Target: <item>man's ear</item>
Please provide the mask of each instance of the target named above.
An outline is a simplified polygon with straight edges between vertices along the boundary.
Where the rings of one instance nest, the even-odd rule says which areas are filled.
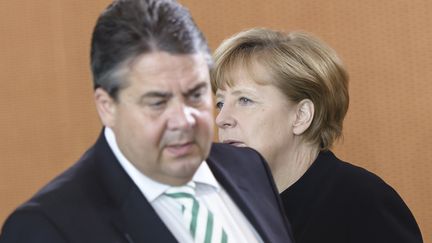
[[[293,133],[296,135],[300,135],[306,131],[310,126],[312,122],[314,115],[314,105],[312,101],[308,99],[304,99],[297,104],[296,119],[293,124]]]
[[[97,111],[102,122],[104,126],[112,128],[113,127],[115,123],[115,119],[116,105],[115,101],[105,90],[101,88],[97,88],[94,92],[94,98],[96,106]]]

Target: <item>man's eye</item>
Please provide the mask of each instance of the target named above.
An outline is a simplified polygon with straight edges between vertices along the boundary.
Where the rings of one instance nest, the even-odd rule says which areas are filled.
[[[216,108],[219,110],[221,110],[223,106],[224,103],[220,101],[218,102],[216,102]]]
[[[240,97],[239,99],[239,103],[242,105],[247,105],[253,102],[251,99],[244,97]]]
[[[196,91],[198,92],[193,92],[195,93],[191,94],[190,99],[193,101],[197,101],[201,100],[202,96],[202,92],[200,91]]]
[[[193,105],[199,105],[204,101],[206,97],[206,93],[204,88],[200,88],[200,89],[195,91],[189,95],[188,96],[187,98],[190,104]]]
[[[158,100],[160,101],[156,101],[148,103],[148,106],[152,108],[153,109],[159,109],[163,108],[166,104],[166,100]]]

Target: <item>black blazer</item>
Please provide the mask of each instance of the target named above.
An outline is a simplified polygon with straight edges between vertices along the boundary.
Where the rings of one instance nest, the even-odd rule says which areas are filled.
[[[410,210],[395,190],[376,175],[364,169],[339,160],[331,151],[322,151],[306,173],[294,184],[281,194],[285,209],[292,226],[295,242],[300,243],[314,243],[318,242],[333,243],[422,243],[422,237],[418,226]]]
[[[90,242],[130,242],[177,242],[174,237],[136,186],[120,165],[108,145],[102,133],[94,146],[88,150],[78,162],[47,185],[27,202],[21,206],[7,219],[0,236],[0,242],[77,242],[81,243]],[[284,213],[269,169],[262,157],[251,149],[241,149],[221,144],[213,144],[207,163],[218,181],[224,188],[254,227],[265,242],[291,242],[290,231],[287,220],[283,217]]]

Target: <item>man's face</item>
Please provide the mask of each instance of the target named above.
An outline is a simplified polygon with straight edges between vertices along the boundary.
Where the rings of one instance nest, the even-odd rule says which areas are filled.
[[[101,89],[97,90],[95,96],[98,104],[98,93],[106,98],[99,98],[101,106],[98,110],[105,125],[113,129],[119,148],[129,161],[145,175],[155,180],[166,184],[177,185],[183,184],[189,181],[203,160],[207,158],[210,150],[213,133],[213,123],[212,100],[208,67],[203,55],[172,55],[166,52],[156,52],[140,56],[129,65],[124,67],[126,74],[124,78],[128,85],[119,91],[118,100],[114,101]]]

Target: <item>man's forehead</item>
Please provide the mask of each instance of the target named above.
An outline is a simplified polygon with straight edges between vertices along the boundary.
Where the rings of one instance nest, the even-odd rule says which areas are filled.
[[[209,68],[203,54],[202,53],[194,54],[173,54],[161,51],[156,51],[158,52],[145,53],[129,59],[119,66],[118,71],[127,74],[139,75],[144,77],[151,76],[156,76],[161,78],[165,76],[183,74],[182,76],[178,76],[179,79],[184,75],[205,75],[209,73]]]
[[[143,65],[148,65],[150,66],[155,64],[163,67],[166,66],[171,67],[176,64],[195,64],[195,65],[204,63],[207,64],[207,59],[205,54],[201,52],[195,53],[185,54],[181,54],[171,53],[164,51],[154,51],[150,52],[144,53],[134,56],[136,57],[131,58],[127,61],[127,65],[130,67],[136,66],[139,62]],[[171,60],[171,62],[167,62],[167,60]]]
[[[202,89],[209,89],[210,86],[208,82],[198,82],[190,86],[182,88],[183,87],[179,87],[179,89],[174,89],[170,87],[148,87],[142,91],[141,97],[143,98],[148,97],[170,97],[175,95],[178,94],[185,96],[187,96],[193,93]]]

